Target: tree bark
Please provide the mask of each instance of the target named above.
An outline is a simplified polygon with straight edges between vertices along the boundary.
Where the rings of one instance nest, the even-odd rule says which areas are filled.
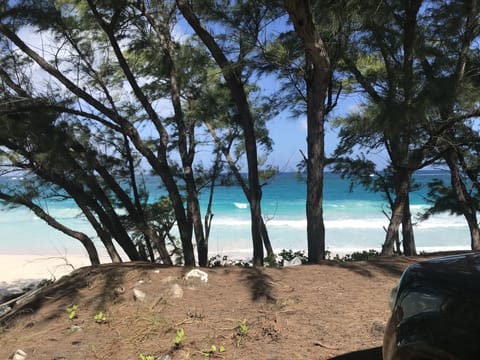
[[[121,257],[116,249],[114,244],[110,233],[102,227],[102,226],[97,220],[88,207],[76,202],[79,207],[82,211],[85,216],[95,230],[100,240],[104,246],[113,264],[114,263],[121,263],[122,261]]]
[[[460,175],[459,159],[454,149],[450,150],[445,157],[447,164],[450,168],[451,180],[451,186],[455,193],[460,206],[469,228],[471,241],[471,250],[480,250],[480,233],[477,215],[477,210],[474,199],[470,196]]]
[[[402,233],[403,243],[404,255],[409,256],[416,256],[416,247],[414,238],[414,234],[411,216],[409,194],[407,194],[405,202],[404,211],[402,222]]]
[[[325,229],[323,215],[323,182],[325,161],[324,148],[324,124],[326,112],[325,103],[328,94],[328,90],[331,74],[331,65],[326,46],[317,32],[312,12],[312,3],[308,0],[285,0],[284,5],[294,25],[296,33],[301,39],[305,48],[306,66],[307,110],[307,193],[306,206],[307,228],[308,258],[310,263],[317,263],[325,258]]]
[[[395,239],[398,234],[399,228],[404,218],[404,210],[407,202],[410,185],[410,171],[402,168],[397,170],[396,175],[397,191],[395,200],[392,209],[392,214],[388,228],[385,241],[382,247],[381,255],[391,256],[394,252]]]

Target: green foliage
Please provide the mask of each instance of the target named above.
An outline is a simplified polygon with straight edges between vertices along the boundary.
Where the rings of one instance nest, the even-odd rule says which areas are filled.
[[[139,356],[139,359],[142,360],[155,360],[155,356],[151,355],[144,355],[142,352]]]
[[[238,327],[239,334],[243,337],[246,337],[248,332],[248,327],[245,321],[241,323],[240,323]]]
[[[73,305],[71,306],[66,308],[66,310],[68,314],[68,319],[72,320],[76,318],[77,317],[78,305]]]
[[[94,319],[96,323],[103,324],[108,322],[108,319],[105,313],[101,311],[94,315]]]
[[[447,186],[441,179],[435,179],[427,185],[429,189],[426,198],[427,202],[432,205],[424,212],[417,215],[421,221],[426,220],[433,215],[448,212],[452,215],[463,215],[464,208],[459,203],[455,192],[451,186]],[[477,210],[480,205],[480,201],[475,187],[472,188],[470,200]],[[465,183],[469,183],[468,179],[465,179]]]
[[[306,264],[308,262],[308,258],[303,250],[299,251],[294,251],[290,249],[289,250],[283,249],[277,255],[279,259],[281,259],[277,262],[283,265],[284,261],[291,261],[295,258],[299,258],[301,260],[302,264]]]
[[[218,349],[216,345],[211,345],[211,348],[208,350],[203,350],[202,353],[205,357],[215,357],[215,356],[223,354],[226,350],[224,346],[223,345],[219,345]]]
[[[377,250],[371,249],[367,251],[358,252],[354,252],[351,254],[347,254],[343,257],[341,257],[337,254],[336,256],[335,254],[334,260],[339,261],[347,262],[354,261],[367,261],[379,256],[380,255]]]
[[[252,266],[252,262],[247,260],[237,259],[229,259],[227,255],[221,256],[222,255],[218,255],[211,257],[208,261],[208,267],[217,267],[232,266],[243,267],[247,268]]]
[[[237,332],[235,333],[236,343],[237,347],[246,340],[249,330],[249,329],[245,319],[243,321],[239,323],[236,329],[237,329]]]
[[[182,345],[182,343],[185,339],[185,333],[183,328],[178,328],[176,334],[175,338],[172,341],[176,349],[180,348]]]
[[[272,267],[276,267],[278,264],[277,260],[277,256],[275,254],[271,254],[266,257],[265,256],[264,262],[265,266]]]

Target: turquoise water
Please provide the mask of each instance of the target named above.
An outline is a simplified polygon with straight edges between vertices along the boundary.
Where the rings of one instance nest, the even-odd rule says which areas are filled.
[[[324,196],[324,214],[326,230],[326,247],[333,253],[345,253],[366,249],[380,249],[385,233],[383,228],[388,226],[388,221],[382,211],[386,204],[380,194],[369,193],[360,188],[355,188],[353,192],[349,192],[349,181],[340,179],[338,175],[328,173],[325,177]],[[278,175],[272,182],[264,186],[262,210],[266,220],[273,247],[277,250],[285,249],[302,250],[306,249],[306,230],[305,205],[306,185],[297,179],[293,173],[284,173]],[[4,207],[0,215],[0,253],[74,254],[83,253],[82,247],[74,240],[52,229],[28,210],[20,208],[6,211]],[[251,256],[250,225],[248,203],[239,187],[216,187],[213,210],[214,215],[210,240],[210,253],[246,257]],[[415,236],[418,249],[428,251],[454,249],[469,249],[469,232],[464,218],[443,214],[415,226]],[[70,202],[61,203],[53,202],[48,204],[49,212],[59,220],[72,227],[94,237],[94,233],[86,221],[78,216],[79,212]],[[428,171],[415,175],[418,182],[425,183],[434,178],[442,178],[448,182],[448,174],[440,171]],[[413,214],[426,207],[424,197],[426,188],[411,195],[412,210]],[[161,192],[158,188],[159,180],[155,178],[148,178],[147,186],[152,196],[157,197]],[[201,196],[201,204],[205,208],[208,194],[204,192]]]

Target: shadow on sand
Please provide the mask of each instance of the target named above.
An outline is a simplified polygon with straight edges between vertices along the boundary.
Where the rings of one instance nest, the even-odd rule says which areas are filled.
[[[380,347],[375,347],[377,348],[373,348],[354,352],[340,355],[332,358],[329,360],[382,360],[382,348]]]

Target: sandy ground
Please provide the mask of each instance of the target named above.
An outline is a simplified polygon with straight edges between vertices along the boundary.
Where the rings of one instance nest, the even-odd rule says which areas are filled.
[[[71,255],[67,257],[38,255],[32,254],[24,255],[0,255],[0,282],[6,283],[10,283],[21,280],[32,279],[36,280],[58,278],[68,273],[77,268],[89,265],[88,257],[78,255],[78,256]]]
[[[187,278],[189,269],[178,267],[161,267],[145,263],[131,263],[81,268],[49,285],[24,304],[14,306],[15,316],[4,319],[0,332],[0,359],[8,359],[18,349],[25,351],[28,359],[115,359],[136,360],[147,354],[162,360],[219,358],[224,359],[380,359],[384,327],[389,316],[388,294],[404,270],[409,265],[426,257],[377,258],[367,262],[348,262],[326,261],[318,265],[308,265],[285,268],[267,268],[257,269],[232,267],[203,269],[208,276],[207,282],[197,277]],[[78,306],[75,315],[71,320],[67,309],[73,305]],[[105,316],[99,322],[93,318],[101,312]],[[175,346],[179,330],[184,334]],[[27,261],[27,266],[39,265]]]

